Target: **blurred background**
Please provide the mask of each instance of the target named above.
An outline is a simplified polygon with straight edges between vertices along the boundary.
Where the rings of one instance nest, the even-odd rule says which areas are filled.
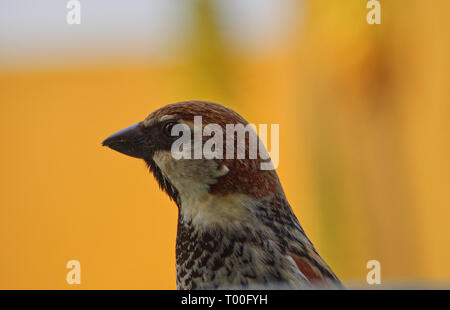
[[[349,286],[366,287],[367,261],[374,259],[381,263],[382,285],[429,285],[449,288],[450,270],[450,35],[450,1],[381,1],[381,25],[368,25],[366,1],[308,0],[97,0],[81,1],[81,25],[66,24],[67,0],[0,0],[0,289],[175,289],[175,247],[177,208],[159,189],[141,161],[128,158],[101,146],[102,140],[119,129],[139,121],[158,107],[174,102],[193,99],[214,101],[234,109],[252,123],[280,124],[280,161],[278,172],[290,203],[317,249],[342,281]],[[81,285],[68,285],[66,263],[73,259],[81,262]]]

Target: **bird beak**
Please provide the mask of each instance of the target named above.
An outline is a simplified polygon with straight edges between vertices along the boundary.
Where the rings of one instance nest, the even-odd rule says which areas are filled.
[[[146,157],[145,137],[142,131],[139,122],[118,132],[112,135],[102,142],[102,145],[110,148],[126,155],[137,158],[141,158],[141,159]]]

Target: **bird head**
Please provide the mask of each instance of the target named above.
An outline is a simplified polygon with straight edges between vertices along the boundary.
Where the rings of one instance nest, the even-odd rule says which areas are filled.
[[[242,135],[233,132],[231,143],[230,138],[227,134],[227,126],[239,125],[248,126],[247,121],[235,112],[219,104],[197,101],[187,101],[167,105],[155,111],[142,121],[120,131],[103,141],[103,145],[129,156],[142,159],[145,161],[161,187],[176,202],[178,206],[191,204],[198,205],[213,200],[222,199],[222,202],[239,199],[245,201],[264,198],[282,191],[276,171],[261,169],[261,164],[270,160],[265,149],[250,158],[251,135],[257,133],[251,130]],[[174,156],[174,143],[184,142],[180,148],[176,147],[176,151],[183,150],[184,157]],[[211,152],[216,153],[220,149],[223,156],[211,156]],[[215,140],[212,144],[210,139],[222,135],[222,139]],[[259,148],[264,147],[256,135]],[[202,136],[196,137],[196,130],[200,130]],[[232,203],[223,203],[227,205],[236,205],[236,200]],[[245,152],[244,158],[237,153]],[[200,116],[201,121],[200,125],[196,123]],[[208,125],[215,125],[208,130]],[[196,152],[200,150],[200,157]],[[221,212],[215,212],[220,216]],[[242,205],[242,201],[237,204]]]
[[[194,277],[203,276],[196,285],[208,288],[216,284],[233,285],[250,281],[280,281],[297,285],[318,280],[340,283],[316,251],[305,234],[287,201],[275,170],[262,168],[262,163],[270,162],[270,158],[255,131],[249,130],[244,134],[226,130],[231,126],[248,128],[246,120],[234,111],[218,104],[196,101],[186,101],[165,106],[155,111],[142,121],[118,132],[103,141],[103,145],[126,155],[144,160],[162,189],[175,201],[179,208],[179,215],[177,239],[177,284],[184,288],[194,288]],[[255,146],[254,137],[259,151],[252,155],[252,151]],[[220,282],[207,282],[208,276]],[[241,268],[235,273],[231,273],[234,268]]]

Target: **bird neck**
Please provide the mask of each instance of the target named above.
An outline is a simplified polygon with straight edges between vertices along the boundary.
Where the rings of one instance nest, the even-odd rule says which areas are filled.
[[[264,288],[269,283],[278,287],[299,287],[303,285],[301,281],[302,277],[286,254],[288,250],[287,239],[281,235],[289,236],[291,227],[297,230],[296,225],[292,220],[290,213],[283,213],[273,207],[277,199],[285,199],[280,197],[257,201],[248,199],[244,196],[234,195],[219,197],[208,197],[196,200],[198,204],[194,206],[183,200],[179,211],[176,247],[177,285],[179,289],[243,288]]]

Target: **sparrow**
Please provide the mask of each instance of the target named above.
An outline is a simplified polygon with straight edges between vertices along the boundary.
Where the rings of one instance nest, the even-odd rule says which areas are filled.
[[[144,160],[160,187],[178,206],[178,219],[176,243],[176,289],[290,289],[327,288],[342,288],[342,284],[318,253],[302,228],[288,202],[275,169],[261,169],[261,164],[265,159],[259,154],[254,159],[225,156],[214,158],[205,156],[174,158],[173,153],[173,144],[180,136],[174,136],[173,131],[176,125],[195,130],[194,125],[195,117],[201,116],[203,129],[207,124],[215,124],[225,132],[228,124],[248,126],[248,122],[233,110],[215,103],[200,101],[185,101],[167,105],[155,111],[142,121],[118,132],[103,141],[103,145],[126,155]],[[249,150],[249,135],[245,135],[245,151]],[[194,142],[194,134],[187,136],[187,142]],[[203,137],[198,147],[202,147],[208,137]],[[187,153],[195,151],[195,146],[190,149],[186,147]],[[238,152],[237,141],[233,148]]]

